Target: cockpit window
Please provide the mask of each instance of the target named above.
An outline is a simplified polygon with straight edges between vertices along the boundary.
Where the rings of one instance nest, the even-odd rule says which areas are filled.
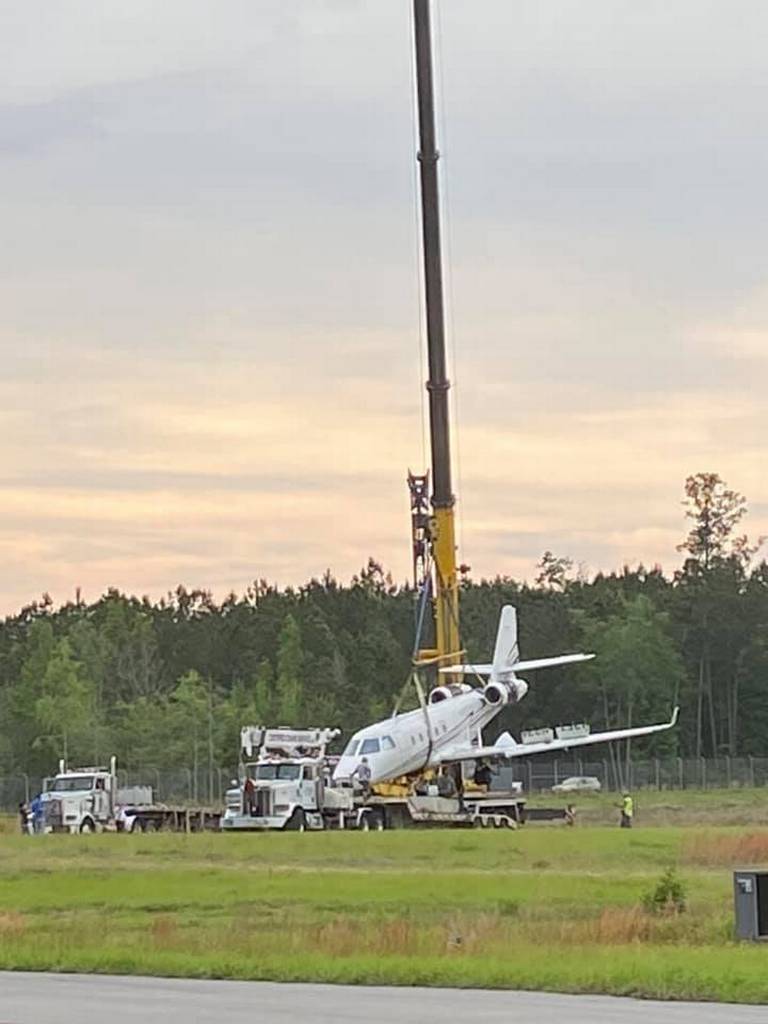
[[[381,746],[382,750],[388,750],[395,749],[395,743],[390,736],[383,736],[381,742]]]
[[[344,756],[354,756],[357,752],[359,744],[359,740],[352,739],[347,746],[344,751]]]
[[[362,755],[378,753],[380,749],[380,743],[378,739],[373,738],[363,740],[360,749],[360,754]]]

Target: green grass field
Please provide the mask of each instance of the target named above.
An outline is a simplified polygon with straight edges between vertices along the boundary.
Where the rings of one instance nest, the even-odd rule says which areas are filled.
[[[314,834],[42,837],[0,836],[0,967],[263,979],[527,988],[768,1003],[768,949],[732,942],[732,867],[768,863],[768,830],[755,825],[768,801],[723,793],[747,824],[736,827],[646,825],[630,831],[594,826],[530,826],[519,831],[422,831]],[[642,898],[671,864],[687,886],[688,906],[683,914],[651,914],[642,908]],[[642,819],[676,818],[669,794],[639,799]],[[714,818],[712,794],[696,795],[685,804],[683,818]],[[613,800],[580,801],[581,820],[613,815]]]

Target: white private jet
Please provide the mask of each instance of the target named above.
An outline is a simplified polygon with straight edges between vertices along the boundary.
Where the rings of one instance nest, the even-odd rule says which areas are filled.
[[[519,658],[516,608],[505,605],[501,613],[492,664],[454,666],[440,670],[448,673],[488,677],[488,682],[482,687],[473,687],[465,683],[445,685],[433,689],[423,707],[388,718],[355,732],[334,769],[334,780],[348,780],[354,776],[363,758],[368,762],[372,785],[442,765],[480,758],[513,758],[646,735],[670,729],[676,724],[678,708],[668,723],[591,734],[549,735],[540,742],[518,743],[506,732],[493,745],[482,745],[481,730],[508,704],[519,703],[528,691],[528,685],[517,672],[587,661],[595,656],[591,654],[574,654],[524,661]]]

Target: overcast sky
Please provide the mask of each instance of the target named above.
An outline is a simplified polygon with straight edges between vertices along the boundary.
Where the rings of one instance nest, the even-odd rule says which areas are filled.
[[[0,614],[49,591],[57,601],[111,587],[156,597],[180,582],[224,593],[259,577],[290,585],[329,568],[345,579],[372,554],[405,579],[410,559],[405,471],[423,467],[416,198],[409,0],[98,0],[0,0],[0,352]],[[640,561],[673,569],[684,527],[680,502],[686,474],[716,470],[749,498],[751,533],[768,532],[766,365],[768,114],[767,7],[762,1],[438,0],[435,28],[441,83],[440,139],[456,410],[461,554],[476,574],[528,576],[547,547],[597,570]]]

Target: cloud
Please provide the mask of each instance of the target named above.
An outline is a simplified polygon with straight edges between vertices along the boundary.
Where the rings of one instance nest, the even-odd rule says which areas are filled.
[[[0,257],[0,351],[0,608],[9,611],[45,589],[65,598],[79,584],[92,596],[108,585],[157,595],[180,581],[225,590],[261,575],[289,584],[330,567],[346,577],[374,553],[404,579],[410,559],[404,471],[422,466],[422,389],[419,355],[419,264],[408,7],[381,0],[231,3],[225,16],[208,0],[124,3],[30,2],[0,12],[0,174],[4,245]],[[753,127],[765,118],[764,5],[678,4],[596,0],[587,19],[577,1],[469,4],[447,0],[437,5],[448,310],[458,428],[454,441],[464,551],[478,576],[506,572],[528,577],[545,547],[603,569],[631,561],[677,563],[683,478],[693,471],[715,469],[750,499],[754,534],[768,525],[762,451],[768,422],[763,394],[766,318],[762,209],[768,143]]]

